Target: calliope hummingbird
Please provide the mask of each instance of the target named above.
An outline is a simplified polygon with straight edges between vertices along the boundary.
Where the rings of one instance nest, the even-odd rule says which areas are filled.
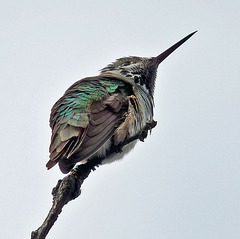
[[[51,144],[49,149],[50,153],[50,159],[46,165],[48,169],[52,168],[55,164],[59,163],[60,170],[64,173],[70,172],[77,163],[84,164],[100,158],[100,163],[110,162],[121,158],[134,147],[138,139],[143,140],[147,135],[147,131],[156,126],[156,121],[153,121],[154,91],[158,65],[196,32],[193,32],[156,57],[149,58],[133,56],[120,58],[103,68],[98,76],[87,77],[78,81],[68,88],[62,97],[52,107],[50,119],[50,126],[52,130]]]

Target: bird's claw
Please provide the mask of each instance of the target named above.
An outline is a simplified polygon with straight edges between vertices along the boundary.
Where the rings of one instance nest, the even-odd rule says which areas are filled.
[[[143,141],[147,138],[149,129],[151,133],[151,130],[157,125],[157,121],[152,120],[147,122],[145,127],[144,128],[140,133],[139,136],[139,140],[143,142],[145,142]]]
[[[122,153],[122,146],[121,145],[117,145],[113,144],[111,147],[111,151],[115,153]]]
[[[147,138],[148,132],[148,130],[144,130],[146,129],[142,130],[140,134],[139,135],[139,140],[143,142],[144,142],[145,138]]]
[[[146,124],[145,128],[149,130],[153,129],[155,126],[156,128],[157,122],[158,121],[152,120],[150,122],[149,120]]]

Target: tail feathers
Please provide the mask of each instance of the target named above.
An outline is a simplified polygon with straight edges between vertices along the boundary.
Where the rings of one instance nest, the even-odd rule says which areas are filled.
[[[47,163],[46,166],[48,170],[52,168],[54,166],[60,161],[58,160],[54,160],[54,161],[50,159]]]
[[[75,165],[75,163],[72,163],[72,164],[68,162],[65,162],[64,158],[61,158],[57,160],[49,160],[46,165],[46,166],[48,170],[50,169],[58,163],[59,163],[59,167],[62,172],[62,173],[66,174],[70,172]]]
[[[67,162],[63,159],[59,161],[59,167],[62,173],[66,174],[70,172],[75,165],[75,163],[73,163]]]

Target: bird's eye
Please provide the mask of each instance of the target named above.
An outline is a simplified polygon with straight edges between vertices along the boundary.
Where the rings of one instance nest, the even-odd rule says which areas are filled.
[[[122,63],[122,66],[126,66],[130,65],[130,62],[126,62]]]

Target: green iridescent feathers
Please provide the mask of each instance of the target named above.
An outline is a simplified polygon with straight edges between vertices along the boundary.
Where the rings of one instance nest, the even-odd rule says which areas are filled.
[[[91,112],[93,103],[102,102],[108,97],[113,94],[120,93],[120,95],[128,95],[129,88],[125,82],[114,79],[106,78],[97,79],[93,77],[89,78],[86,78],[73,84],[55,104],[52,109],[50,120],[50,125],[52,129],[52,133],[51,144],[49,149],[50,153],[50,160],[47,165],[49,169],[58,162],[60,158],[69,157],[80,147],[86,135],[86,130],[89,124],[89,116]],[[104,107],[99,104],[98,107]]]
[[[67,120],[71,118],[75,112],[82,113],[89,113],[92,102],[99,101],[103,99],[110,94],[115,92],[117,90],[122,92],[127,90],[126,84],[122,81],[110,79],[105,78],[101,81],[90,78],[86,78],[77,82],[73,85],[65,92],[64,96],[59,99],[53,107],[50,120],[50,127],[54,126],[53,124],[59,122],[57,121],[65,119]]]

